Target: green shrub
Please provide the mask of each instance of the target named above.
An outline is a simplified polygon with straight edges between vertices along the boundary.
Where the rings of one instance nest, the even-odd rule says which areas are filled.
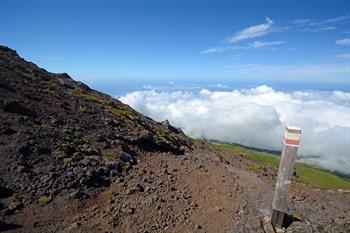
[[[87,102],[92,102],[101,104],[106,106],[110,106],[114,103],[113,102],[110,98],[102,96],[102,95],[94,91],[85,91],[79,88],[75,88],[72,90],[70,90],[70,93],[75,96],[78,97]]]
[[[44,206],[53,200],[52,199],[52,198],[45,195],[41,195],[43,196],[40,196],[39,201],[39,205]]]
[[[64,158],[65,155],[64,152],[59,149],[57,149],[53,151],[52,154],[53,157],[60,159]]]
[[[113,161],[117,159],[117,158],[116,154],[110,153],[108,154],[104,154],[103,157],[108,161]]]
[[[63,159],[63,163],[66,164],[70,163],[72,159],[71,157],[68,157]]]
[[[129,110],[118,109],[114,108],[116,109],[111,109],[111,112],[115,115],[123,117],[124,117],[130,118],[135,115],[134,114],[133,112]]]

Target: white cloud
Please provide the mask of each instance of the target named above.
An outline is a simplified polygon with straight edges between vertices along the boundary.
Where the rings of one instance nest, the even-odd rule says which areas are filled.
[[[317,24],[324,24],[343,22],[345,21],[346,23],[350,22],[348,20],[350,19],[350,15],[344,15],[346,16],[341,16],[326,20],[320,22]]]
[[[204,50],[200,52],[202,53],[201,54],[217,53],[222,52],[233,50],[237,50],[246,49],[246,47],[238,46],[215,46],[217,47],[212,47]]]
[[[251,43],[250,42],[250,47],[255,48],[261,48],[270,46],[279,45],[283,44],[285,42],[281,41],[264,41],[266,42],[262,41],[255,41]]]
[[[346,38],[342,39],[336,40],[336,44],[341,45],[350,46],[350,38]]]
[[[292,23],[293,24],[302,31],[314,32],[325,31],[333,30],[337,29],[338,26],[342,24],[346,24],[350,22],[350,15],[344,15],[346,16],[341,16],[329,19],[323,20],[302,19],[293,20]]]
[[[241,50],[258,49],[267,47],[271,47],[276,45],[280,45],[286,43],[283,41],[255,41],[253,42],[248,44],[244,46],[230,46],[232,45],[226,46],[222,46],[212,47],[201,51],[202,54],[217,53],[229,51],[234,50]]]
[[[232,36],[229,37],[225,40],[229,43],[234,43],[240,41],[254,38],[262,36],[267,34],[272,31],[271,30],[273,23],[273,22],[270,18],[266,17],[265,22],[261,24],[252,26],[244,29],[236,33]]]
[[[185,92],[181,91],[167,92],[160,92],[152,90],[146,91],[132,92],[120,98],[122,102],[130,105],[137,110],[159,121],[167,119],[176,126],[180,127],[189,135],[196,138],[203,137],[209,139],[218,140],[230,143],[238,143],[248,146],[274,150],[280,150],[282,146],[282,139],[285,125],[292,125],[302,127],[302,139],[299,153],[304,161],[316,164],[327,169],[344,173],[350,173],[350,93],[337,91],[331,92],[301,91],[288,93],[277,91],[267,86],[260,86],[256,88],[228,91],[213,92],[205,89],[198,92]]]
[[[263,36],[273,31],[272,28],[274,22],[268,17],[266,17],[265,22],[261,24],[252,26],[244,29],[235,33],[233,36],[229,36],[228,38],[224,39],[224,42],[230,44],[239,42]],[[216,53],[234,50],[241,50],[254,49],[277,45],[283,44],[283,41],[264,41],[266,42],[258,41],[254,41],[254,42],[239,46],[228,45],[218,46],[212,47],[201,51],[202,54]],[[276,31],[281,31],[281,28]]]
[[[309,19],[296,19],[298,20],[293,20],[292,23],[296,25],[301,25],[306,24],[311,22],[311,20]]]

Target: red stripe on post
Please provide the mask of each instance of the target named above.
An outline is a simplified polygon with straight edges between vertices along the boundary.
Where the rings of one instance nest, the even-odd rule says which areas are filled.
[[[294,145],[299,145],[299,140],[285,139],[285,144]]]

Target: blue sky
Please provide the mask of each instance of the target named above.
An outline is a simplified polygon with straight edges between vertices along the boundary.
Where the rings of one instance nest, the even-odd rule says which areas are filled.
[[[116,1],[32,1],[6,0],[0,2],[0,43],[16,49],[22,56],[53,72],[66,72],[76,79],[90,83],[146,82],[176,82],[185,81],[222,83],[240,81],[265,83],[273,81],[292,82],[309,82],[350,84],[350,0],[300,0],[288,1],[284,0],[264,1],[259,0],[225,1],[140,0]]]

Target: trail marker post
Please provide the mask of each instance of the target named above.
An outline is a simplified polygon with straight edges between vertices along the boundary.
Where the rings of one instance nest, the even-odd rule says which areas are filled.
[[[273,211],[271,219],[271,223],[275,226],[282,228],[286,220],[288,208],[288,201],[287,203],[288,195],[288,188],[291,182],[291,178],[294,170],[294,166],[300,141],[301,129],[294,127],[287,126],[285,131],[284,138],[284,147],[282,153],[278,171],[277,180],[275,188],[273,201],[272,205]]]

